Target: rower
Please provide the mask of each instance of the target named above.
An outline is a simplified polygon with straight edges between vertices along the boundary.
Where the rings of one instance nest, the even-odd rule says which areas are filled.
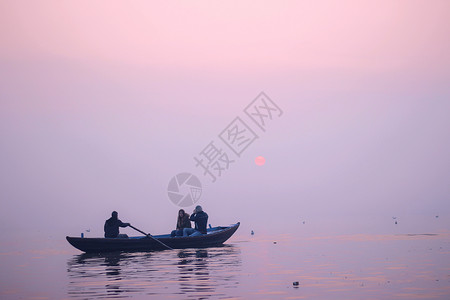
[[[107,219],[104,226],[105,238],[127,238],[129,237],[125,234],[119,234],[119,227],[125,227],[130,226],[130,223],[124,223],[120,220],[118,218],[118,214],[115,210],[114,212],[113,210],[111,218]]]

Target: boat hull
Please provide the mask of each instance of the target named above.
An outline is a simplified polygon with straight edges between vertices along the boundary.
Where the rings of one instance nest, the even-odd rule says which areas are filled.
[[[129,252],[134,251],[147,251],[164,250],[169,249],[162,244],[164,244],[174,249],[197,248],[202,248],[220,246],[233,235],[241,223],[238,223],[228,227],[219,227],[211,229],[208,229],[208,234],[199,236],[179,237],[171,237],[167,235],[149,237],[129,238],[96,238],[66,237],[67,241],[74,247],[86,253],[95,253],[119,251],[125,251]],[[156,241],[155,239],[159,240],[160,242]]]

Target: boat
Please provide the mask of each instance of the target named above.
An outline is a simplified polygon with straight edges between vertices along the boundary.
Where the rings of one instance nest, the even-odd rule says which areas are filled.
[[[177,237],[171,237],[170,234],[150,236],[143,236],[124,238],[96,238],[74,237],[66,236],[67,241],[74,247],[86,253],[95,253],[119,251],[131,252],[132,251],[145,251],[166,250],[171,248],[175,249],[198,248],[205,248],[209,247],[220,246],[232,236],[238,228],[240,224],[239,222],[226,227],[220,226],[207,229],[207,234],[197,236]]]

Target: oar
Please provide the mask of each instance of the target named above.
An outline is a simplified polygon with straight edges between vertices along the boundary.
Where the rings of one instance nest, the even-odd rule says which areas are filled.
[[[155,238],[151,235],[144,232],[138,229],[131,225],[128,226],[135,230],[153,239],[161,244],[167,248],[171,250],[175,250],[174,249],[165,244],[159,240]]]

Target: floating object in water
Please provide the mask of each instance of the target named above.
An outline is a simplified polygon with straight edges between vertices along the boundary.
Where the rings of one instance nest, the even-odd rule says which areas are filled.
[[[397,221],[395,221],[395,224],[397,224]]]
[[[305,224],[305,221],[301,222],[304,224]]]
[[[254,232],[255,231],[251,230],[251,235],[254,235]]]
[[[276,240],[275,242],[274,240],[273,244],[277,244]]]
[[[435,218],[438,218],[440,216],[436,215]]]
[[[294,281],[296,282],[293,282],[294,287],[295,286],[299,286],[299,282],[298,281]]]

